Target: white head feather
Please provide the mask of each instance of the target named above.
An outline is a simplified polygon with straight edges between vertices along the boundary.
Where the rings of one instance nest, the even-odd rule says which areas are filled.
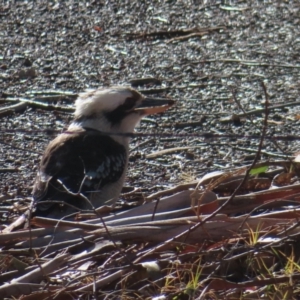
[[[125,99],[131,97],[135,94],[135,95],[139,94],[141,102],[143,97],[140,93],[128,87],[110,87],[112,88],[101,89],[95,90],[80,94],[78,98],[75,103],[76,108],[75,113],[75,118],[83,116],[87,117],[99,113],[112,111],[124,103]]]
[[[132,113],[122,119],[121,122],[113,126],[108,121],[105,115],[107,113],[113,111],[123,104],[127,98],[133,98],[138,99],[136,105],[140,104],[143,100],[144,96],[135,90],[128,87],[112,87],[108,88],[95,90],[80,94],[75,103],[76,108],[75,111],[75,119],[69,127],[69,130],[73,130],[79,127],[86,127],[93,128],[100,131],[107,132],[132,132],[143,116],[138,113]],[[128,140],[128,138],[113,136],[115,140],[125,139]]]

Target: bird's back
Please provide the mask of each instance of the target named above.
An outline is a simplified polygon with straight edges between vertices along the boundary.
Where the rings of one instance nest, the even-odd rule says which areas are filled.
[[[67,132],[62,134],[52,141],[47,147],[42,159],[39,172],[34,185],[33,197],[36,204],[36,215],[47,215],[51,211],[62,211],[64,215],[68,211],[75,211],[67,206],[69,204],[80,209],[90,209],[92,208],[88,202],[84,197],[91,199],[94,207],[102,205],[112,196],[117,197],[122,187],[116,183],[124,176],[127,163],[127,155],[125,147],[113,140],[110,136],[104,135],[93,129],[85,129],[77,132]],[[65,205],[52,202],[63,201]],[[107,188],[103,190],[104,185]]]

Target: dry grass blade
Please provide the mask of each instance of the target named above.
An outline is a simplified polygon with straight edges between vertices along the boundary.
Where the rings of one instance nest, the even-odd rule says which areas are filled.
[[[46,276],[56,270],[63,264],[67,263],[67,257],[69,257],[69,254],[63,254],[41,265],[41,266],[34,270],[21,277],[12,280],[12,283],[33,283],[40,282],[41,278]]]

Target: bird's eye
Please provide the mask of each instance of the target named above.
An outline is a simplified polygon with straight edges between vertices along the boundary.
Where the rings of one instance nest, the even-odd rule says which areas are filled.
[[[133,108],[133,107],[136,103],[136,99],[132,97],[128,97],[128,99],[127,97],[124,103],[124,107],[126,110],[129,109]]]

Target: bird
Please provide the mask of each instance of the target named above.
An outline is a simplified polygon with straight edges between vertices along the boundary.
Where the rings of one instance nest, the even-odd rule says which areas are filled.
[[[162,99],[146,97],[136,90],[130,87],[118,86],[113,86],[106,88],[101,88],[80,94],[75,102],[75,110],[74,117],[67,129],[50,142],[43,153],[33,187],[32,216],[38,216],[60,218],[77,211],[93,209],[106,204],[114,204],[119,197],[124,183],[128,164],[130,133],[133,133],[136,126],[144,116],[163,112],[172,106],[176,101],[169,99]]]

